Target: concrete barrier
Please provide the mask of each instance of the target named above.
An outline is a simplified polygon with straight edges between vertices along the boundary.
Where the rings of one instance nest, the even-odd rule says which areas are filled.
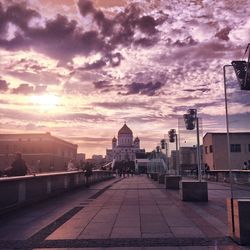
[[[229,233],[233,240],[238,242],[239,244],[244,245],[250,245],[250,217],[249,213],[250,209],[250,199],[234,199],[228,198],[227,201],[228,222],[229,228]]]
[[[159,185],[160,184],[165,184],[165,174],[160,174],[158,178]]]
[[[207,182],[201,181],[203,182],[188,180],[182,181],[184,180],[180,181],[180,196],[182,201],[208,201],[208,193]]]
[[[74,171],[70,172],[63,172],[44,174],[21,176],[23,177],[6,177],[0,178],[0,214],[16,208],[37,202],[67,191],[71,190],[78,187],[84,187],[86,184],[86,178],[84,175],[83,171]],[[93,171],[93,175],[89,179],[89,184],[91,184],[109,179],[113,177],[112,173],[108,171],[97,171]]]
[[[179,184],[182,179],[183,178],[179,175],[166,175],[165,178],[165,185],[166,189],[174,189],[179,190]]]

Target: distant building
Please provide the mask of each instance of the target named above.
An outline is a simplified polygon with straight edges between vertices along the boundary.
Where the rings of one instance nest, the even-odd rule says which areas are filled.
[[[104,159],[102,155],[92,155],[92,163],[97,164],[99,164],[103,162],[104,160]]]
[[[203,137],[204,155],[204,163],[208,165],[211,171],[212,170],[229,169],[228,163],[227,135],[226,133],[208,133]],[[244,162],[250,161],[250,132],[239,132],[237,133],[230,133],[230,153],[231,165],[232,169],[242,169]]]
[[[84,162],[86,158],[86,154],[82,153],[77,153],[76,160],[78,162],[83,161]]]
[[[33,171],[38,172],[59,171],[67,169],[67,163],[71,160],[76,160],[77,150],[77,145],[63,140],[53,136],[49,133],[38,133],[36,134],[0,134],[0,170],[2,170],[11,165],[11,164],[14,159],[16,152],[22,152],[23,157],[27,164]]]
[[[177,155],[176,151],[177,152],[176,150],[172,150],[170,154],[169,161],[170,169],[177,169]]]
[[[136,172],[141,173],[145,173],[147,172],[147,168],[150,161],[149,162],[150,153],[140,152],[141,153],[136,153],[135,168]]]
[[[179,161],[180,167],[180,171],[186,171],[193,170],[197,170],[198,165],[197,162],[197,150],[196,146],[192,146],[194,147],[180,147],[179,151],[179,155],[176,152],[176,150],[172,150],[170,156],[169,162],[171,170],[172,169],[177,169],[177,162]],[[204,168],[203,165],[203,146],[200,146],[201,159],[202,169]],[[178,155],[179,156],[179,160],[178,157]]]
[[[107,149],[106,152],[106,160],[111,162],[114,158],[116,161],[135,161],[136,157],[136,153],[145,153],[145,149],[140,149],[140,141],[138,137],[137,136],[134,140],[133,137],[133,133],[131,129],[125,124],[124,124],[122,128],[118,131],[118,138],[117,140],[115,136],[112,140],[112,149]]]

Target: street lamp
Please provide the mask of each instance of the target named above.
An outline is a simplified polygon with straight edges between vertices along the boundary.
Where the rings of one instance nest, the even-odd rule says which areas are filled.
[[[200,146],[199,129],[199,119],[197,116],[197,110],[195,109],[190,109],[186,112],[188,113],[183,115],[183,116],[187,131],[188,130],[194,130],[196,126],[197,142],[197,154],[198,172],[198,179],[200,182],[202,178],[201,171],[201,159]]]
[[[240,61],[232,61],[232,65],[235,71],[236,76],[241,89],[242,90],[250,90],[250,62],[249,64],[250,58],[250,49],[249,51],[250,42],[247,46],[245,53],[246,54],[249,49],[248,59],[247,62],[242,60]]]
[[[177,134],[175,129],[170,129],[168,132],[169,138],[169,142],[172,143],[176,142],[176,165],[177,175],[181,174],[180,173],[179,162],[179,154],[178,143]]]
[[[227,143],[227,158],[229,171],[230,187],[231,198],[233,199],[233,180],[231,163],[230,144],[229,128],[228,109],[227,89],[226,82],[226,68],[231,67],[233,67],[236,75],[237,80],[240,86],[240,89],[249,91],[250,89],[250,62],[249,64],[250,58],[250,50],[249,48],[250,44],[249,42],[245,51],[245,55],[249,50],[247,62],[243,60],[239,61],[232,61],[231,64],[223,66],[224,87],[225,108],[226,118],[226,123]]]
[[[238,208],[238,212],[234,211],[234,207],[239,207],[238,200],[234,204],[233,184],[233,180],[231,164],[230,140],[229,131],[228,110],[226,80],[226,67],[233,67],[241,90],[250,91],[250,51],[249,46],[250,48],[250,42],[245,51],[245,55],[249,50],[248,54],[248,58],[247,62],[242,60],[240,61],[232,61],[230,65],[224,65],[223,68],[224,83],[225,105],[226,120],[227,140],[227,149],[228,163],[230,183],[230,191],[231,195],[230,199],[230,203],[227,204],[229,213],[227,214],[231,216],[229,225],[231,225],[231,236],[241,243],[244,244],[249,244],[250,240],[249,233],[249,229],[245,229],[249,227],[244,226],[245,221],[243,213],[240,208]],[[239,231],[235,224],[240,225],[239,228],[245,228]],[[249,235],[247,237],[243,236],[247,234]],[[244,209],[247,209],[246,205]],[[247,200],[244,201],[248,202]]]
[[[165,139],[163,139],[160,141],[161,145],[161,149],[165,149],[166,147],[166,143]]]

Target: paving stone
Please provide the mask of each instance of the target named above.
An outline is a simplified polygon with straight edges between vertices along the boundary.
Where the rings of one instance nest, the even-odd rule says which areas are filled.
[[[142,231],[142,238],[173,238],[174,236],[171,232],[165,233],[166,232],[160,233],[150,233],[152,232],[148,233],[143,233]]]
[[[111,238],[140,238],[141,236],[141,232],[139,227],[126,227],[128,228],[120,227],[116,227],[114,228],[113,229],[111,234]]]
[[[210,249],[235,250],[240,248],[227,237],[227,223],[225,198],[228,193],[227,187],[219,184],[209,184],[209,188],[216,188],[209,191],[209,203],[202,203],[182,202],[179,197],[178,191],[166,191],[160,184],[142,176],[136,176],[123,179],[107,189],[103,183],[95,188],[74,193],[41,204],[19,214],[10,220],[5,220],[5,225],[0,218],[0,249],[5,249],[4,246],[11,246],[11,248],[28,249],[91,249],[155,249],[174,249]],[[71,209],[80,205],[85,207],[72,216],[68,218],[57,228],[55,223],[57,219]],[[41,237],[33,240],[31,236],[40,232]],[[14,241],[11,236],[15,235],[22,241]],[[42,229],[51,224],[45,233]],[[47,239],[42,237],[48,233]],[[91,195],[94,199],[88,199]],[[108,181],[109,186],[112,181]],[[1,241],[2,239],[11,241]],[[106,190],[101,192],[102,188]]]
[[[170,232],[170,228],[163,222],[159,223],[151,222],[153,223],[142,223],[141,228],[142,233],[167,233],[165,232],[169,233]]]
[[[170,227],[171,232],[173,233],[175,237],[188,237],[192,238],[197,237],[204,237],[204,235],[198,228],[194,227]]]

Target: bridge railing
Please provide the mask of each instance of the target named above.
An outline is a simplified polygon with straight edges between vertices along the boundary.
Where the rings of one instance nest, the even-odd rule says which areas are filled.
[[[69,172],[63,172],[42,174],[34,175],[30,175],[18,177],[6,177],[0,178],[0,214],[15,208],[27,205],[38,201],[43,200],[48,198],[73,189],[78,187],[82,187],[86,186],[87,181],[83,171],[73,171]],[[91,184],[109,179],[113,177],[112,173],[110,171],[106,171],[94,170],[92,175],[89,179],[88,182],[91,186]]]
[[[204,173],[203,178],[204,179],[212,181],[223,182],[229,183],[230,181],[229,170],[212,170]],[[232,170],[232,179],[234,184],[245,184],[250,185],[250,170]]]

